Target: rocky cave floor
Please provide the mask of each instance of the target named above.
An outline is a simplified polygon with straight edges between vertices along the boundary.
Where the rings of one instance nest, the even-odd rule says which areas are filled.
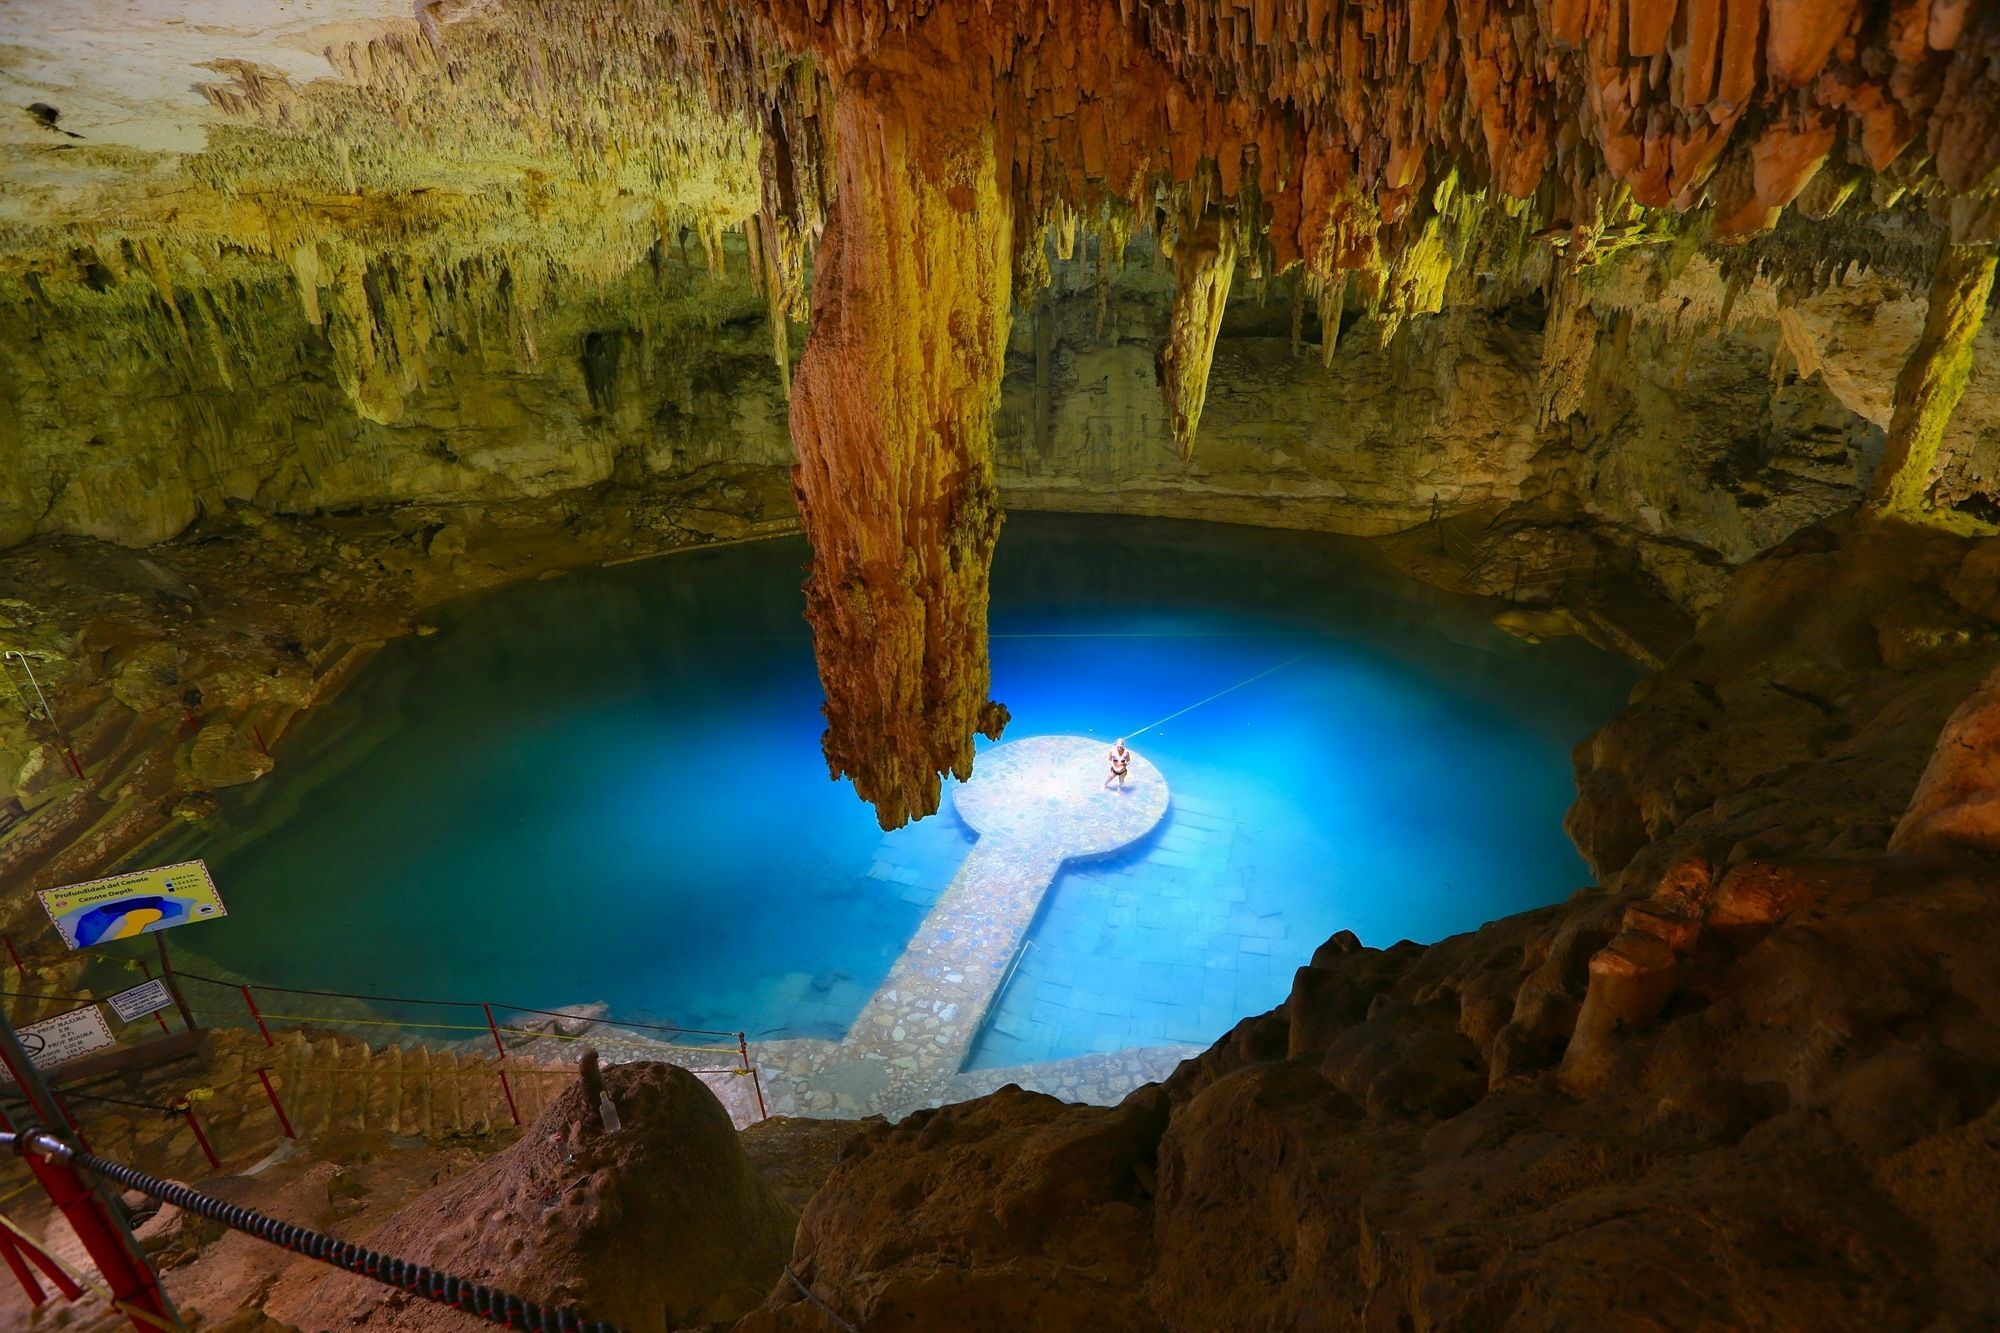
[[[1568,822],[1601,887],[1435,944],[1372,949],[1336,935],[1298,972],[1288,1001],[1113,1106],[1087,1106],[1015,1087],[891,1122],[779,1120],[736,1134],[715,1099],[666,1065],[613,1068],[632,1133],[600,1139],[573,1088],[521,1136],[494,1132],[456,1145],[332,1135],[226,1189],[246,1201],[545,1299],[573,1300],[629,1328],[833,1329],[827,1308],[858,1328],[1572,1327],[1629,1319],[1659,1327],[1983,1327],[2000,1315],[2000,806],[2000,543],[1835,519],[1746,565],[1700,630],[1576,756],[1581,796]],[[261,767],[249,724],[293,717],[368,643],[411,629],[441,596],[624,553],[783,529],[782,478],[751,473],[613,503],[586,521],[562,504],[306,525],[249,515],[229,533],[140,555],[59,542],[8,553],[8,571],[71,593],[0,606],[21,632],[26,604],[59,607],[63,621],[24,626],[99,674],[64,686],[85,765],[124,773],[95,793],[51,780],[39,804],[77,803],[44,847],[5,847],[8,883],[58,882],[173,814],[198,817],[201,786]],[[196,1228],[154,1223],[174,1291],[212,1324],[448,1328],[464,1317],[384,1301]],[[178,627],[175,656],[109,627]],[[188,683],[203,689],[193,731],[178,702]]]

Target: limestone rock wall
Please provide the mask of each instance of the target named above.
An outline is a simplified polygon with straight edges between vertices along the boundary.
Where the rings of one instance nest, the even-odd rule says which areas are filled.
[[[48,309],[18,285],[0,306],[0,546],[34,536],[79,535],[140,547],[170,538],[235,501],[283,514],[382,508],[410,502],[496,501],[542,496],[650,474],[683,475],[714,462],[783,466],[791,459],[784,404],[759,295],[749,285],[740,248],[722,275],[663,252],[607,287],[561,289],[529,316],[510,302],[507,270],[469,270],[456,288],[428,290],[422,328],[397,323],[378,303],[371,312],[377,329],[401,332],[396,412],[374,414],[342,384],[338,315],[324,328],[311,324],[289,272],[183,296],[172,309],[161,299],[105,295],[103,311]]]
[[[1001,485],[1017,507],[1148,513],[1379,535],[1458,513],[1530,508],[1540,524],[1600,532],[1641,552],[1647,569],[1677,603],[1696,613],[1713,605],[1731,567],[1861,498],[1882,448],[1882,388],[1921,325],[1921,307],[1884,278],[1862,275],[1798,303],[1811,328],[1788,335],[1770,284],[1754,287],[1725,312],[1725,281],[1711,261],[1698,261],[1668,292],[1647,298],[1608,288],[1588,320],[1571,410],[1549,422],[1539,419],[1551,357],[1550,303],[1537,288],[1402,321],[1385,344],[1383,323],[1354,308],[1323,365],[1324,329],[1294,306],[1309,299],[1288,280],[1249,285],[1234,297],[1218,344],[1196,450],[1183,462],[1156,381],[1154,351],[1169,320],[1173,276],[1137,241],[1114,273],[1096,255],[1056,267],[1052,284],[1016,321],[997,437]],[[1999,375],[1979,375],[1952,429],[1969,434],[2000,429]],[[1787,336],[1812,358],[1802,366]]]
[[[1360,308],[1344,311],[1335,347],[1292,278],[1238,284],[1227,309],[1193,459],[1180,459],[1154,363],[1173,306],[1173,272],[1142,239],[1111,269],[1095,245],[1054,266],[1049,286],[1016,312],[994,430],[998,484],[1011,507],[1150,513],[1376,535],[1421,525],[1433,514],[1527,513],[1551,535],[1547,561],[1560,561],[1573,533],[1593,532],[1641,552],[1648,574],[1685,610],[1708,610],[1735,565],[1860,498],[1880,452],[1893,376],[1923,323],[1923,302],[1886,278],[1862,273],[1781,309],[1771,283],[1751,284],[1725,315],[1726,280],[1702,259],[1662,294],[1605,289],[1592,311],[1570,414],[1540,421],[1550,351],[1549,302],[1537,287],[1401,322],[1392,338]],[[79,534],[139,547],[173,537],[234,501],[289,514],[540,496],[720,465],[788,466],[794,457],[765,301],[747,277],[748,255],[732,240],[720,271],[666,250],[606,288],[558,287],[528,320],[507,301],[505,275],[474,275],[437,301],[392,422],[371,419],[338,376],[338,340],[307,321],[289,273],[187,301],[196,318],[176,325],[159,302],[119,304],[115,318],[58,317],[19,288],[0,313],[0,542]],[[1950,425],[1964,493],[1990,494],[2000,459],[2000,329],[1981,334],[1968,391]]]

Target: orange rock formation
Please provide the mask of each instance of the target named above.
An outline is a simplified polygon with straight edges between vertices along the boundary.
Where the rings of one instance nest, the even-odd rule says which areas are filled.
[[[1403,314],[1438,310],[1465,237],[1485,226],[1561,247],[1571,270],[1601,247],[1705,226],[1718,238],[1767,228],[1810,187],[1812,212],[1907,195],[1991,195],[2000,156],[2000,8],[1951,0],[1609,0],[1422,0],[1406,5],[1315,0],[1037,0],[999,5],[969,0],[762,0],[767,33],[715,0],[713,86],[753,105],[766,130],[766,201],[794,236],[811,226],[796,180],[813,178],[819,90],[783,52],[812,57],[832,99],[839,199],[826,222],[812,333],[793,408],[801,501],[817,555],[809,596],[830,725],[826,750],[891,826],[936,808],[939,771],[966,771],[972,730],[994,730],[980,615],[997,516],[990,487],[990,416],[1005,342],[1010,272],[1033,282],[1045,232],[1087,222],[1161,227],[1181,286],[1159,372],[1182,454],[1192,452],[1222,303],[1239,268],[1256,278],[1303,262],[1320,292],[1348,290],[1391,328]],[[1992,227],[1959,217],[1957,241],[1990,241]]]

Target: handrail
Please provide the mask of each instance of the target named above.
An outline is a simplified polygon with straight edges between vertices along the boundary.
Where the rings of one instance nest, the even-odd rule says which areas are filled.
[[[477,1008],[481,1007],[479,1002],[387,996],[279,986],[265,983],[225,981],[177,967],[175,976],[233,990],[247,984],[258,990],[332,998],[351,999],[374,1003],[425,1004],[444,1006]]]
[[[572,1308],[545,1307],[497,1289],[362,1247],[261,1213],[82,1150],[46,1130],[32,1127],[16,1132],[0,1132],[0,1144],[26,1157],[30,1152],[66,1172],[81,1170],[100,1180],[149,1195],[156,1200],[219,1223],[271,1245],[359,1275],[508,1328],[553,1333],[619,1333],[613,1324],[590,1321]]]
[[[256,991],[352,1000],[368,1003],[425,1005],[477,1009],[486,1007],[486,1002],[391,996],[281,986],[256,982],[230,982],[176,967],[175,976],[230,990],[239,990],[246,986]],[[734,1040],[742,1035],[740,1031],[706,1029],[621,1019],[610,1016],[597,1017],[491,1001],[492,1007],[508,1011],[627,1029],[719,1037]],[[447,1026],[413,1021],[400,1025],[440,1027]],[[468,1030],[488,1030],[485,1023]],[[544,1033],[526,1033],[535,1036],[553,1035]]]

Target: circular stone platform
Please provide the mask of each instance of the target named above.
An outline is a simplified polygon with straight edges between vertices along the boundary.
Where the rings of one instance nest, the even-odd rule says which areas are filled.
[[[1038,736],[1001,744],[977,755],[972,778],[954,789],[953,802],[960,817],[981,837],[1052,854],[1059,861],[1110,854],[1142,838],[1161,821],[1169,805],[1169,789],[1160,771],[1134,749],[1125,786],[1105,788],[1110,742],[1076,736]]]

